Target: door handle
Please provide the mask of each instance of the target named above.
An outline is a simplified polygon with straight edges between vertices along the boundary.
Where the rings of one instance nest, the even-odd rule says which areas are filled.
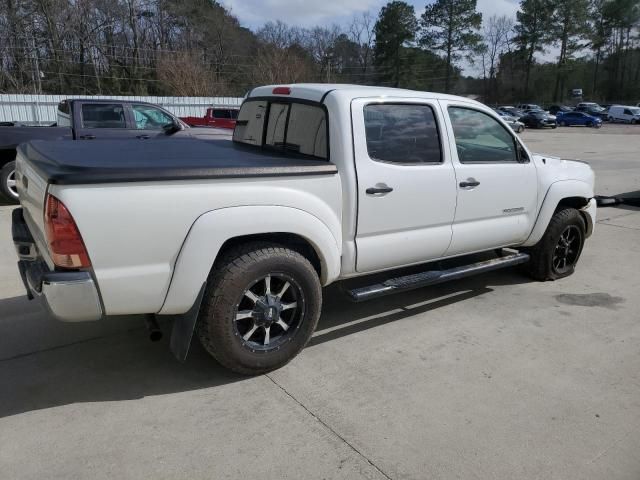
[[[379,186],[366,188],[366,192],[368,195],[385,194],[389,193],[393,191],[393,188],[385,185],[384,185]]]
[[[95,135],[82,135],[81,134],[80,139],[87,140],[91,140],[96,138]]]
[[[148,139],[150,138],[149,135],[139,135],[135,137],[138,139]]]
[[[475,187],[481,184],[477,181],[472,179],[468,179],[471,181],[464,181],[459,183],[460,188]]]

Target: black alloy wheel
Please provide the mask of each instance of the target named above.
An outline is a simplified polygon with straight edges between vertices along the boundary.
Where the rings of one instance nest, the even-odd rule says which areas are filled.
[[[582,232],[576,225],[568,225],[561,234],[555,247],[552,258],[552,267],[554,272],[559,275],[563,275],[572,270],[575,266],[580,255],[583,243]]]
[[[289,276],[282,273],[273,273],[257,280],[244,291],[236,306],[234,320],[234,328],[237,339],[243,347],[253,352],[267,352],[279,349],[282,344],[291,340],[303,321],[305,299],[302,290],[295,280]]]

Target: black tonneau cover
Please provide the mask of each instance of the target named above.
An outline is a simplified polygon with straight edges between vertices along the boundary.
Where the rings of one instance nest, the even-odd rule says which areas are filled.
[[[51,183],[63,185],[201,179],[278,176],[322,175],[338,173],[336,166],[327,161],[281,156],[277,154],[235,144],[229,140],[166,139],[157,141],[125,140],[66,142],[31,141],[18,147],[20,154]]]

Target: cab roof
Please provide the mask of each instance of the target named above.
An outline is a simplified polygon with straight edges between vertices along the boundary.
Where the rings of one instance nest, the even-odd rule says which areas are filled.
[[[393,97],[459,100],[463,97],[445,94],[396,88],[368,86],[349,84],[325,84],[299,83],[301,84],[277,85],[262,86],[254,88],[248,95],[247,98],[258,97],[274,97],[295,98],[319,102],[323,101],[326,96],[335,93],[339,93],[351,99],[365,97]],[[463,101],[477,103],[475,101],[465,97]],[[279,91],[286,92],[288,88],[289,93],[273,93]]]

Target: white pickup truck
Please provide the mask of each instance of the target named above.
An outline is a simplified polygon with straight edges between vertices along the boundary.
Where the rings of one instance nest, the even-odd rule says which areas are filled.
[[[388,278],[347,290],[353,300],[358,301],[521,263],[536,280],[554,280],[571,274],[595,223],[594,175],[588,164],[533,154],[492,110],[475,101],[448,95],[376,87],[301,84],[255,88],[243,102],[232,141],[165,140],[156,142],[32,142],[18,148],[17,178],[21,207],[13,212],[13,236],[19,257],[19,268],[29,295],[43,300],[55,318],[66,321],[90,321],[123,314],[143,314],[155,335],[158,317],[173,317],[171,349],[184,360],[194,331],[206,349],[224,366],[247,375],[261,373],[283,366],[303,348],[315,329],[321,310],[323,285],[389,270]],[[391,270],[424,264],[423,269],[400,274]],[[479,252],[490,252],[490,258],[466,260]],[[444,266],[454,256],[456,267]]]

